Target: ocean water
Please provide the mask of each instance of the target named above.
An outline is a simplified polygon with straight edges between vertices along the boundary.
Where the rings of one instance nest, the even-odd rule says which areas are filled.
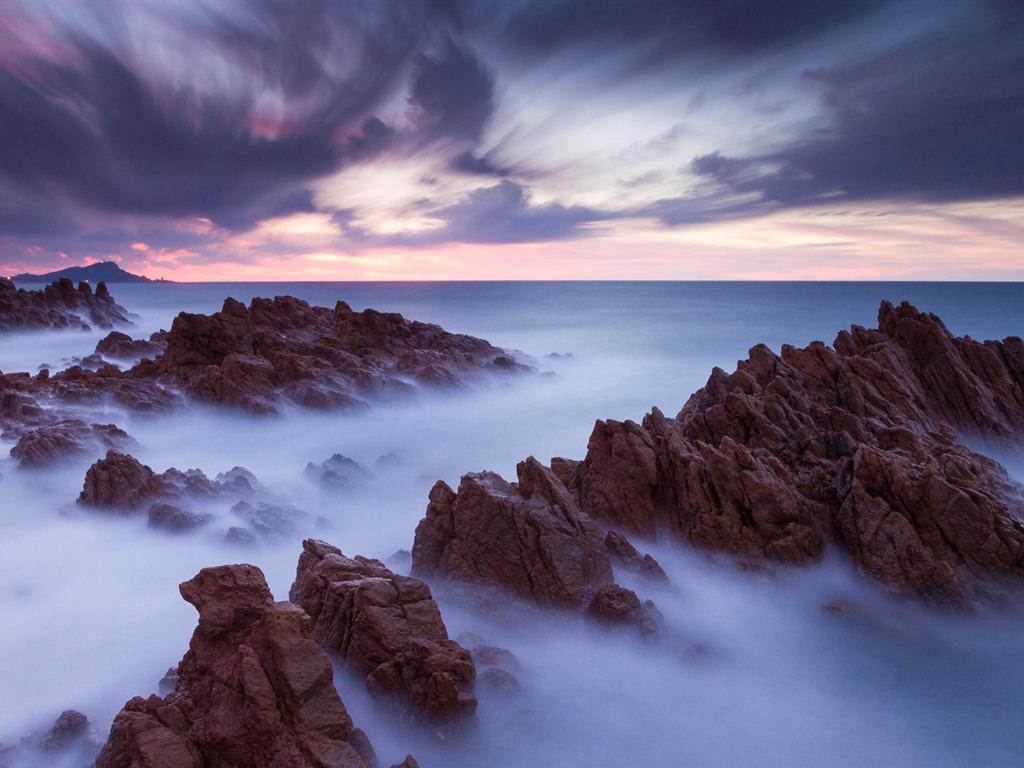
[[[145,519],[87,513],[74,505],[91,457],[61,468],[21,471],[0,445],[0,742],[15,742],[71,706],[86,713],[102,736],[126,699],[156,691],[157,680],[184,654],[197,617],[176,588],[203,566],[245,561],[262,567],[277,599],[286,599],[303,538],[314,535],[354,554],[386,559],[410,547],[432,483],[488,468],[514,478],[515,463],[527,456],[582,458],[595,419],[639,419],[654,405],[673,415],[716,365],[730,371],[755,343],[803,345],[854,324],[873,326],[880,300],[908,301],[943,318],[952,332],[981,339],[1024,334],[1024,285],[999,283],[326,283],[111,285],[116,300],[138,315],[135,337],[169,326],[178,311],[213,312],[228,295],[237,299],[288,294],[329,307],[339,300],[442,325],[530,355],[545,375],[454,396],[425,398],[355,416],[296,411],[277,418],[253,418],[221,409],[198,408],[151,419],[111,410],[105,416],[139,441],[133,454],[156,470],[198,468],[212,476],[238,465],[250,469],[278,500],[303,512],[295,532],[244,550],[225,545],[221,535],[233,518],[227,509],[210,508],[214,521],[202,531],[172,537],[146,528]],[[508,606],[483,618],[438,583],[435,588],[451,637],[470,631],[513,651],[520,660],[520,692],[504,696],[481,685],[477,731],[455,745],[443,745],[380,716],[359,684],[339,669],[336,683],[357,725],[367,730],[384,766],[413,753],[423,766],[890,766],[1018,766],[1024,749],[1019,720],[1024,710],[1024,623],[1015,617],[950,615],[894,601],[858,577],[838,555],[815,567],[780,571],[773,576],[740,572],[731,561],[664,542],[636,542],[657,558],[672,579],[670,588],[619,580],[655,601],[665,620],[662,641],[653,647],[591,630],[574,621]],[[55,369],[91,352],[102,332],[41,332],[0,338],[0,371]],[[302,473],[306,465],[336,453],[352,457],[372,473],[362,491],[326,492]],[[860,606],[852,616],[827,613],[820,606],[837,598]],[[52,757],[22,752],[16,765],[55,765]]]

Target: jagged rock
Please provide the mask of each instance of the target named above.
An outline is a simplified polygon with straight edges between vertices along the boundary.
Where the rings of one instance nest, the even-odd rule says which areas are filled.
[[[167,349],[151,363],[144,362],[132,370],[132,376],[156,379],[179,388],[193,399],[242,407],[254,412],[273,412],[282,399],[310,408],[365,408],[367,399],[387,399],[408,396],[417,384],[436,385],[460,384],[480,378],[484,372],[517,373],[529,369],[482,339],[446,332],[438,326],[406,320],[401,315],[370,310],[355,312],[342,301],[333,309],[314,307],[293,297],[281,296],[271,299],[255,298],[248,307],[233,299],[226,300],[221,311],[208,316],[180,313],[167,335]]]
[[[79,419],[65,419],[56,423],[23,432],[17,443],[10,451],[22,467],[39,466],[109,449],[123,450],[135,446],[135,441],[125,432],[113,424],[89,424]]]
[[[402,762],[402,763],[391,766],[391,768],[419,768],[419,764],[411,755],[407,755],[405,759]]]
[[[367,689],[375,698],[398,709],[404,716],[436,723],[462,719],[474,714],[477,702],[473,693],[475,667],[469,652],[450,639],[429,587],[417,579],[394,574],[378,560],[345,557],[337,548],[320,541],[306,539],[289,597],[303,607],[313,620],[313,639],[323,648],[336,654],[351,668],[366,678]]]
[[[75,710],[65,710],[57,719],[42,744],[43,748],[47,750],[60,750],[65,749],[88,735],[89,726],[88,719],[84,714]]]
[[[154,358],[166,348],[166,334],[154,333],[149,340],[135,339],[124,333],[113,331],[98,342],[95,349],[96,353],[107,359],[138,360],[144,357]]]
[[[149,500],[163,498],[175,498],[180,494],[175,486],[130,455],[111,450],[87,470],[83,489],[78,498],[78,503],[100,508],[109,508],[130,513]]]
[[[334,687],[331,663],[310,639],[310,619],[297,605],[273,600],[262,573],[251,564],[202,569],[195,578],[181,584],[181,595],[199,610],[199,621],[188,650],[178,667],[178,678],[174,691],[164,697],[132,698],[115,718],[108,740],[96,761],[97,768],[366,768],[367,764],[351,742],[352,722]]]
[[[1024,500],[999,464],[970,450],[972,444],[1019,455],[1024,416],[1024,342],[1014,336],[1000,342],[954,338],[936,316],[882,302],[877,330],[854,327],[838,334],[832,349],[817,341],[802,350],[784,345],[780,355],[759,344],[731,375],[715,368],[705,387],[694,394],[674,419],[655,409],[641,423],[607,421],[596,424],[583,462],[570,478],[581,509],[594,518],[647,537],[669,537],[751,558],[794,563],[816,562],[830,546],[846,550],[859,569],[896,592],[959,605],[1007,597],[1007,585],[1024,577]]]
[[[519,483],[512,485],[490,471],[463,476],[457,493],[441,481],[432,489],[426,515],[417,526],[413,551],[413,573],[419,575],[439,575],[465,581],[500,586],[544,606],[580,607],[602,586],[612,582],[610,560],[599,529],[586,515],[580,513],[574,500],[552,472],[531,457],[517,466]]]
[[[307,521],[310,517],[308,513],[294,507],[269,503],[260,501],[253,503],[246,501],[240,501],[231,507],[231,512],[245,520],[250,530],[257,534],[264,536],[286,536],[294,534],[297,530],[299,523]]]
[[[149,527],[176,533],[192,530],[208,523],[211,519],[210,515],[186,510],[176,505],[164,502],[159,502],[150,506],[147,513]]]
[[[354,460],[339,453],[318,464],[309,461],[304,471],[306,476],[319,482],[321,486],[327,489],[348,491],[357,490],[363,487],[371,476],[367,469]]]
[[[631,626],[637,629],[646,640],[654,640],[657,636],[658,628],[657,619],[659,615],[652,601],[641,602],[638,596],[633,591],[615,584],[602,586],[584,612],[587,617],[593,619],[599,624],[608,628]]]
[[[17,289],[11,281],[0,278],[0,331],[28,329],[71,329],[88,328],[90,324],[102,328],[110,328],[115,325],[132,325],[127,311],[113,300],[103,282],[99,283],[95,294],[88,282],[82,282],[76,287],[68,278],[62,278],[40,290]]]
[[[201,500],[228,497],[251,496],[260,486],[249,470],[237,467],[211,481],[200,469],[179,470],[173,467],[159,474],[130,455],[108,450],[107,456],[89,467],[78,502],[92,507],[114,509],[129,514],[149,505],[149,526],[180,531],[203,524],[210,519],[208,515],[185,511],[175,504],[183,499]],[[278,532],[294,525],[291,520],[302,513],[259,502],[255,505],[241,500],[231,509],[244,517],[257,529]]]
[[[610,530],[605,537],[605,543],[614,564],[628,570],[636,572],[652,581],[667,584],[669,580],[666,574],[657,561],[650,554],[641,555],[627,538],[618,531]]]

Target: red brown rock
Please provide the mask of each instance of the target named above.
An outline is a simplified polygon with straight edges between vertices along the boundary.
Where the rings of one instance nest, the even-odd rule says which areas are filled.
[[[172,467],[159,474],[130,455],[111,450],[87,470],[82,491],[78,498],[78,503],[96,508],[117,510],[128,515],[148,506],[150,526],[178,531],[204,523],[209,519],[205,515],[186,512],[173,504],[184,499],[200,500],[226,496],[230,498],[253,495],[258,484],[254,476],[245,469],[237,467],[211,481],[200,469],[182,471]],[[243,501],[234,505],[248,504],[248,508],[258,511],[267,506],[265,502],[259,502],[254,506]],[[261,515],[251,515],[254,520]]]
[[[0,331],[31,329],[73,329],[88,328],[90,323],[95,327],[110,328],[116,325],[132,325],[126,310],[114,301],[104,283],[99,283],[94,294],[89,283],[83,281],[76,287],[70,279],[62,278],[40,290],[17,289],[11,281],[0,278]]]
[[[89,424],[79,419],[65,419],[56,423],[24,431],[10,453],[17,459],[20,467],[36,467],[110,449],[124,450],[135,445],[135,441],[124,431],[112,424]]]
[[[154,358],[166,348],[166,334],[157,332],[149,340],[135,339],[124,333],[117,331],[113,331],[98,342],[95,349],[96,353],[107,359],[138,360],[145,357]]]
[[[624,569],[635,572],[654,582],[668,583],[668,577],[657,561],[649,554],[641,555],[629,540],[621,533],[611,529],[605,536],[605,543],[614,564]]]
[[[461,385],[481,378],[486,371],[515,372],[528,369],[482,339],[447,332],[435,325],[406,320],[400,314],[372,311],[355,312],[342,301],[333,309],[314,307],[294,297],[280,296],[273,299],[256,298],[247,307],[234,299],[226,300],[221,311],[208,316],[183,313],[176,318],[167,337],[167,349],[152,363],[142,363],[131,372],[134,377],[154,377],[198,400],[242,407],[254,412],[273,412],[282,400],[313,408],[365,408],[367,400],[385,400],[408,396],[419,386]]]
[[[426,576],[437,575],[474,583],[498,586],[544,606],[571,608],[582,606],[602,586],[612,582],[611,562],[599,528],[587,515],[580,513],[574,500],[553,472],[531,457],[517,466],[519,483],[509,483],[491,471],[464,475],[457,493],[440,480],[432,489],[426,515],[417,527],[413,549],[413,574]]]
[[[395,574],[375,559],[345,557],[338,549],[321,541],[305,540],[290,598],[307,612],[313,620],[313,639],[366,679],[367,689],[376,699],[398,710],[403,717],[413,720],[422,719],[434,724],[463,719],[474,714],[477,702],[474,694],[475,668],[470,653],[448,637],[441,615],[428,586],[416,579]]]
[[[655,409],[641,422],[597,422],[584,461],[572,476],[581,510],[593,517],[642,535],[668,537],[749,557],[796,563],[817,561],[830,546],[845,549],[860,569],[894,591],[964,606],[976,599],[1003,599],[1003,580],[1018,581],[1024,574],[1024,499],[999,464],[968,449],[968,444],[1019,453],[1024,417],[1024,344],[1017,338],[985,343],[953,337],[938,319],[905,305],[881,304],[877,331],[855,327],[839,334],[832,349],[817,341],[803,350],[784,345],[780,356],[759,344],[731,375],[715,368],[705,387],[694,394],[674,419]]]
[[[124,512],[131,512],[147,501],[164,498],[173,498],[179,495],[177,490],[172,484],[130,455],[111,450],[87,470],[83,489],[78,499],[79,503],[94,507],[115,509]]]
[[[615,584],[610,584],[601,588],[586,608],[585,616],[608,628],[633,627],[648,641],[656,639],[658,631],[657,620],[658,613],[653,603],[649,600],[642,603],[637,595],[633,591]]]
[[[273,600],[261,571],[250,564],[203,569],[195,578],[181,585],[182,596],[199,610],[199,621],[188,650],[178,667],[178,678],[173,692],[162,698],[155,695],[130,700],[114,720],[108,740],[96,762],[97,768],[367,768],[367,764],[350,741],[353,730],[351,720],[334,687],[331,663],[310,638],[310,619],[297,605]]]

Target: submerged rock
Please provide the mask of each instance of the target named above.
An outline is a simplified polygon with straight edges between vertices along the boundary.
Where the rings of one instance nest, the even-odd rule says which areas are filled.
[[[352,741],[352,722],[334,687],[331,663],[310,638],[310,619],[297,605],[273,600],[262,573],[251,564],[202,569],[195,578],[181,584],[181,595],[199,610],[199,621],[188,650],[178,667],[174,690],[165,697],[132,698],[115,718],[108,739],[96,762],[96,768],[335,768],[368,768]]]
[[[437,575],[469,582],[499,586],[543,606],[580,608],[601,587],[612,582],[610,559],[599,528],[583,513],[554,474],[531,457],[517,466],[519,483],[509,483],[491,471],[464,475],[457,493],[440,480],[432,489],[426,515],[417,526],[413,551],[413,574],[426,576]]]
[[[470,653],[448,637],[441,614],[428,586],[419,580],[395,574],[375,559],[345,557],[337,548],[317,540],[305,540],[290,595],[291,600],[304,608],[313,620],[313,639],[323,648],[337,655],[344,663],[366,679],[367,689],[377,700],[397,709],[405,718],[439,724],[463,719],[473,715],[477,702],[474,692],[475,667]]]

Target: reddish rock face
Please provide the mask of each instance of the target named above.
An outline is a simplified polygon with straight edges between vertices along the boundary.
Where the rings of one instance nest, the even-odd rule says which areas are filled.
[[[441,481],[432,489],[426,515],[417,527],[413,552],[413,572],[419,575],[441,575],[460,580],[500,586],[541,605],[570,608],[582,606],[600,587],[613,581],[610,562],[600,529],[585,515],[580,513],[574,500],[552,472],[531,457],[517,466],[519,484],[508,483],[493,472],[464,475],[457,493]]]
[[[631,627],[640,632],[643,638],[649,641],[656,639],[658,630],[656,618],[658,613],[652,601],[641,602],[639,598],[633,591],[612,583],[601,588],[587,607],[585,613],[586,617],[607,628]]]
[[[780,356],[758,345],[731,375],[715,368],[705,387],[694,394],[674,420],[655,409],[641,423],[597,422],[585,459],[572,475],[581,509],[592,517],[646,536],[664,536],[743,555],[795,563],[816,561],[830,545],[845,548],[860,569],[894,591],[957,604],[1003,596],[1000,579],[1024,577],[1024,500],[998,463],[970,451],[966,442],[1019,454],[1024,418],[1024,345],[1018,338],[982,343],[952,337],[939,320],[907,305],[881,304],[877,331],[855,327],[838,335],[833,349],[817,342],[802,350],[784,345]]]
[[[361,557],[347,558],[338,549],[318,540],[305,540],[290,598],[303,607],[313,620],[313,639],[323,648],[337,655],[350,667],[366,678],[367,689],[380,701],[397,709],[404,717],[438,723],[462,719],[473,714],[477,703],[474,693],[475,667],[469,652],[449,638],[439,610],[427,585],[416,579],[395,574],[378,561]]]
[[[104,358],[124,360],[138,360],[144,357],[154,358],[166,348],[166,334],[160,333],[153,334],[149,340],[137,340],[122,332],[113,331],[97,343],[95,352]]]
[[[526,369],[483,340],[447,332],[437,326],[404,319],[401,315],[370,310],[355,312],[342,301],[333,309],[315,307],[289,296],[268,299],[254,299],[248,308],[233,299],[226,300],[221,311],[210,316],[180,313],[167,336],[167,350],[151,365],[138,365],[131,373],[137,377],[154,377],[198,400],[237,406],[256,412],[274,411],[282,400],[312,408],[366,408],[366,400],[404,398],[418,387],[459,387],[482,377],[485,372],[515,373]]]
[[[126,310],[115,303],[104,283],[100,282],[94,295],[89,283],[82,282],[76,288],[70,279],[63,278],[39,290],[18,289],[11,281],[0,278],[0,331],[49,328],[57,329],[90,327],[110,328],[116,325],[132,325]]]
[[[108,740],[96,762],[97,768],[368,768],[350,739],[354,730],[347,712],[334,687],[331,662],[310,639],[310,618],[292,603],[274,603],[261,571],[250,564],[203,569],[195,578],[181,585],[182,596],[199,610],[199,622],[187,653],[179,665],[175,689],[165,697],[132,698],[114,720]]]
[[[124,450],[135,445],[135,441],[126,433],[114,425],[88,424],[80,419],[65,419],[56,423],[22,432],[17,444],[11,450],[11,455],[18,459],[19,466],[25,467],[40,466],[108,449]]]
[[[87,471],[83,489],[78,499],[79,503],[102,508],[111,508],[126,512],[135,510],[148,500],[164,498],[173,498],[179,495],[177,489],[168,481],[130,455],[111,450],[105,457],[94,464]]]

